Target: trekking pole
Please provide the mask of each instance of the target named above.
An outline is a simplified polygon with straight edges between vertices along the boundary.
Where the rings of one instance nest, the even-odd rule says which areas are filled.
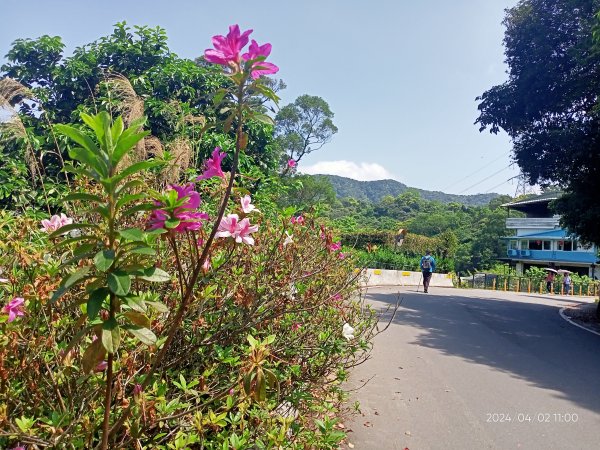
[[[423,275],[421,274],[419,282],[417,287],[417,291],[415,292],[419,292],[419,287],[420,289],[421,282],[423,278]]]

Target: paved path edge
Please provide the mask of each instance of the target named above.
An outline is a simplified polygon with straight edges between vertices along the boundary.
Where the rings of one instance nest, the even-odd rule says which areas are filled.
[[[582,329],[597,335],[600,336],[600,333],[594,330],[588,328],[571,320],[564,312],[566,308],[567,307],[561,307],[559,311],[560,316],[565,320],[571,324]]]

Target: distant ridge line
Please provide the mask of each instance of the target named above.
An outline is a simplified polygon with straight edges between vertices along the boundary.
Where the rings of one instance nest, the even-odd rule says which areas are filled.
[[[423,199],[448,203],[454,202],[470,206],[483,206],[488,204],[492,200],[501,194],[491,193],[469,195],[449,194],[439,191],[432,191],[415,188],[412,188],[398,181],[390,179],[371,181],[361,181],[335,175],[317,174],[316,177],[325,177],[331,182],[338,198],[347,198],[351,197],[360,200],[367,200],[371,202],[377,203],[384,197],[389,195],[395,197],[409,190],[420,194]]]

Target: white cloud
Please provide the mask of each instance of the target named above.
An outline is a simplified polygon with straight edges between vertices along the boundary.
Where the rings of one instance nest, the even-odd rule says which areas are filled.
[[[378,164],[363,162],[357,163],[345,160],[340,160],[336,161],[323,161],[307,166],[300,166],[299,171],[306,174],[327,174],[336,175],[363,181],[369,181],[387,179],[395,179],[394,175],[382,166]]]

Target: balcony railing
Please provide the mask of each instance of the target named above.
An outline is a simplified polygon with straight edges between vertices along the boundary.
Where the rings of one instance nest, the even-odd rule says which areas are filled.
[[[546,261],[567,262],[589,264],[595,263],[597,259],[596,253],[594,251],[588,252],[583,252],[579,251],[575,252],[567,251],[532,250],[527,250],[509,249],[507,252],[507,257],[532,261]]]
[[[550,218],[506,218],[506,228],[513,229],[527,228],[534,229],[553,229],[559,227],[559,220],[558,216]]]

